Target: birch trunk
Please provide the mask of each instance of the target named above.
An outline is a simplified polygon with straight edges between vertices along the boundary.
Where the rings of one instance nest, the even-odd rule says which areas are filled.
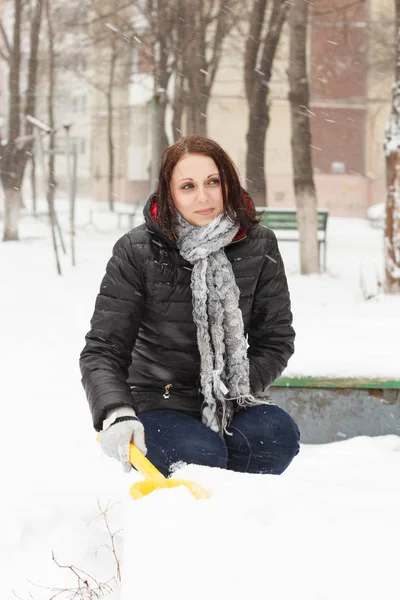
[[[309,89],[306,60],[308,11],[309,4],[307,0],[296,0],[290,10],[290,21],[289,97],[291,112],[292,134],[291,144],[292,148],[293,174],[300,245],[300,269],[302,274],[319,273],[318,226],[317,201],[313,176],[311,148],[310,116],[309,103]]]
[[[386,211],[384,248],[385,258],[385,271],[384,292],[391,294],[400,294],[400,0],[395,0],[397,36],[396,43],[396,58],[395,81],[393,86],[392,109],[386,133],[386,145],[388,192],[386,206]]]
[[[5,194],[4,209],[4,226],[3,241],[16,241],[19,239],[18,234],[18,227],[20,207],[20,197],[19,190],[12,187],[7,188],[3,185]]]
[[[4,224],[3,241],[13,241],[18,240],[18,225],[21,201],[20,191],[27,159],[32,147],[33,142],[29,141],[22,145],[16,142],[21,130],[21,95],[20,90],[21,68],[21,33],[23,9],[23,0],[14,0],[13,42],[9,62],[9,85],[8,122],[8,140],[4,145],[0,137],[0,175],[5,197]],[[42,9],[42,3],[36,3],[34,10],[34,15],[31,21],[30,40],[30,50],[28,62],[28,83],[25,98],[25,115],[35,115],[36,96],[37,60]],[[31,125],[27,122],[25,134],[29,135],[32,131]]]
[[[9,71],[8,84],[10,97],[9,102],[8,119],[9,125],[7,145],[0,145],[1,168],[0,173],[5,196],[4,223],[3,241],[13,241],[18,240],[18,226],[20,207],[20,197],[19,162],[22,158],[15,141],[20,134],[20,119],[19,108],[21,99],[20,92],[21,39],[22,9],[22,0],[15,0],[14,7],[13,43],[9,63]]]
[[[386,207],[385,238],[385,276],[384,291],[389,294],[400,294],[400,146],[399,149],[391,152],[389,159],[389,186]]]

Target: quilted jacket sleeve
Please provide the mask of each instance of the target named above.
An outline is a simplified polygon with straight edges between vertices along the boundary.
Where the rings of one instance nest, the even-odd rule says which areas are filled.
[[[136,340],[144,304],[144,293],[143,276],[129,238],[126,234],[115,245],[112,256],[107,265],[106,273],[101,283],[100,291],[96,299],[95,309],[91,321],[91,328],[86,337],[86,344],[80,356],[80,366],[83,384],[92,414],[94,426],[98,432],[101,428],[105,413],[110,409],[125,405],[133,406],[129,387],[126,381],[131,360],[131,353]]]
[[[251,388],[254,393],[262,393],[280,376],[294,351],[294,345],[295,333],[292,327],[292,317],[290,299],[283,262],[279,250],[275,234],[270,230],[270,241],[256,290],[253,305],[251,321],[248,334],[248,354],[250,366],[250,380]]]

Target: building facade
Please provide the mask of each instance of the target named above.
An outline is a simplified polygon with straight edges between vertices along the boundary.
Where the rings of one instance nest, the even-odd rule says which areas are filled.
[[[385,128],[391,104],[391,83],[393,79],[394,9],[392,0],[372,0],[350,3],[346,0],[336,1],[334,9],[330,0],[316,0],[311,17],[308,54],[310,76],[312,149],[314,172],[319,207],[329,208],[331,215],[364,217],[369,206],[384,201],[386,190],[385,160],[383,150]],[[114,184],[117,199],[129,203],[142,202],[150,192],[151,136],[153,82],[139,43],[133,53],[137,66],[131,83],[116,90],[114,126],[118,156],[118,173]],[[208,111],[208,135],[218,141],[229,153],[237,165],[245,187],[246,135],[248,112],[244,89],[243,74],[244,36],[236,31],[225,41],[223,57],[213,88]],[[288,101],[287,60],[289,48],[288,28],[286,24],[279,47],[270,88],[270,124],[267,134],[265,160],[268,205],[279,207],[294,206],[292,174],[290,107]],[[93,194],[96,199],[106,200],[107,155],[104,140],[104,122],[99,124],[100,105],[94,102],[93,123],[93,150],[99,158],[92,161]]]

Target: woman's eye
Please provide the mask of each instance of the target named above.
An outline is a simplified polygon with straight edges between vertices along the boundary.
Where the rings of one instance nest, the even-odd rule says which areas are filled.
[[[191,183],[186,183],[188,184],[184,184],[181,189],[186,190],[194,188],[194,185]],[[221,181],[217,178],[210,180],[209,179],[208,184],[214,185],[217,184],[217,186],[220,182]]]

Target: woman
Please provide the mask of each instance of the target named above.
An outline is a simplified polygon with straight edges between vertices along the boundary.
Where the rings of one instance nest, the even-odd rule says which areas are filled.
[[[103,451],[122,462],[125,471],[130,471],[129,444],[132,440],[167,477],[178,463],[192,463],[254,473],[282,473],[299,450],[299,430],[291,417],[262,394],[282,372],[294,350],[294,336],[289,295],[284,269],[274,233],[258,223],[253,203],[241,186],[233,162],[217,143],[203,136],[193,135],[181,139],[165,151],[161,159],[157,190],[149,199],[144,210],[145,223],[125,235],[116,243],[97,297],[95,309],[80,361],[82,380]]]

